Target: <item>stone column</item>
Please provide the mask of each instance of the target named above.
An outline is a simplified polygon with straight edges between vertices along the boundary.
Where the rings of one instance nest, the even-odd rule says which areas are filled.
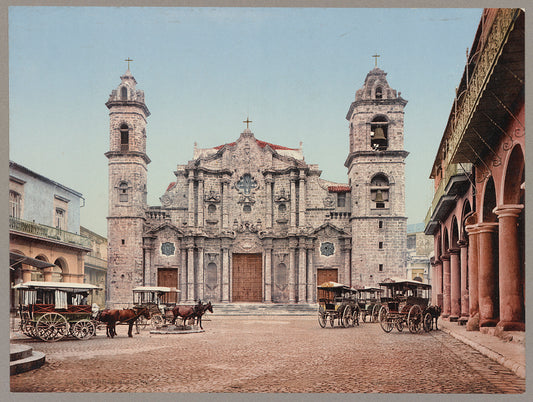
[[[179,273],[180,289],[179,287],[180,292],[178,294],[178,300],[182,301],[186,301],[187,295],[187,274],[186,276],[187,270],[187,249],[182,247],[181,250],[181,265],[178,275]]]
[[[477,225],[479,229],[478,240],[478,250],[479,254],[478,275],[479,301],[480,320],[479,323],[480,327],[492,327],[496,325],[498,321],[498,293],[497,282],[498,274],[497,241],[498,223],[481,223]]]
[[[306,221],[305,217],[306,205],[306,187],[305,172],[302,170],[300,170],[299,185],[299,227],[305,227]]]
[[[295,256],[297,244],[297,239],[291,238],[289,240],[289,249],[290,247],[289,254],[289,303],[295,303],[295,294],[296,290],[295,287],[296,283],[295,279],[296,273],[295,260]]]
[[[306,243],[305,239],[299,239],[299,264],[298,287],[298,303],[304,303],[306,300],[306,285],[307,281],[306,268],[307,263],[306,258]]]
[[[343,283],[344,283],[350,286],[352,285],[351,277],[350,272],[350,264],[351,246],[350,248],[351,239],[347,238],[343,240],[342,249],[344,262],[343,271],[344,271],[343,276],[344,276],[342,284]]]
[[[222,201],[222,207],[221,205],[222,213],[222,225],[223,229],[229,229],[229,178],[225,176],[222,180],[222,194],[223,192]]]
[[[43,278],[45,282],[51,282],[52,280],[53,271],[53,267],[47,267],[43,269],[42,268],[43,274]],[[31,271],[30,273],[30,279],[31,277]]]
[[[308,238],[307,243],[307,258],[308,262],[307,267],[307,303],[315,303],[315,297],[314,295],[316,287],[316,277],[313,260],[313,240]]]
[[[497,325],[504,330],[525,331],[524,310],[523,279],[524,281],[520,256],[518,226],[518,218],[524,206],[522,205],[503,205],[492,210],[498,216],[499,222],[499,272],[500,320]]]
[[[188,185],[188,225],[189,227],[193,227],[195,226],[194,217],[194,203],[195,205],[194,198],[194,183],[193,172],[189,170]]]
[[[202,238],[197,241],[198,253],[198,261],[197,278],[196,282],[197,286],[197,299],[203,300],[204,296],[204,242]]]
[[[264,300],[267,304],[272,302],[272,239],[265,239],[264,244],[265,259],[264,276]]]
[[[229,303],[230,299],[229,298],[229,245],[223,241],[222,248],[222,285],[221,283],[222,289],[222,302]]]
[[[294,231],[296,227],[296,180],[291,173],[290,184],[291,191],[290,200],[290,227],[292,231]]]
[[[197,196],[198,212],[198,221],[197,226],[201,228],[204,226],[204,183],[203,172],[198,172],[198,192]]]
[[[24,264],[22,264],[22,269],[21,267],[22,275],[22,280],[23,282],[27,282],[31,281],[31,275],[33,271],[34,268],[31,266]]]
[[[456,322],[459,318],[461,310],[460,299],[461,295],[460,270],[460,264],[459,249],[449,249],[450,261],[450,316],[449,318],[451,322]]]
[[[461,300],[460,299],[461,308],[460,317],[458,321],[463,326],[468,320],[469,309],[468,302],[469,304],[468,289],[468,241],[464,240],[459,240],[458,245],[460,248],[460,276],[461,288],[460,286]]]
[[[434,275],[435,283],[435,304],[440,306],[443,310],[443,265],[442,260],[438,260],[436,259],[434,263],[435,265],[435,277]]]
[[[442,276],[443,283],[442,281],[443,291],[443,300],[442,317],[445,318],[449,317],[451,313],[451,307],[450,270],[450,255],[441,255],[442,265],[442,269],[443,273]]]
[[[272,228],[273,224],[273,208],[272,185],[273,181],[271,175],[271,173],[267,173],[267,176],[265,177],[266,195],[266,228],[268,229]]]
[[[190,303],[194,302],[194,273],[194,245],[192,241],[187,245],[187,302]]]
[[[467,324],[467,331],[479,330],[479,295],[478,272],[478,259],[479,255],[478,248],[478,237],[477,226],[475,223],[475,217],[471,217],[467,219],[465,228],[469,236],[468,247],[468,279],[469,287],[468,291],[469,295],[469,316]]]

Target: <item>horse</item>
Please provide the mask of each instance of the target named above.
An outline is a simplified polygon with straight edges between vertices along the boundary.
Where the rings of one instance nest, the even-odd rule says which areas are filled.
[[[211,302],[209,301],[208,303],[195,306],[196,307],[198,307],[196,314],[195,313],[196,319],[196,323],[199,324],[201,329],[203,329],[203,328],[201,323],[203,314],[207,311],[209,311],[213,314],[213,310]]]
[[[197,312],[203,307],[200,299],[197,304],[193,306],[187,305],[177,305],[172,309],[173,317],[171,322],[173,325],[178,317],[182,317],[183,321],[183,327],[187,319],[195,319]]]
[[[432,317],[431,324],[431,331],[433,328],[433,323],[434,325],[436,330],[438,330],[437,322],[442,310],[440,306],[438,305],[435,306],[433,305],[429,306],[428,306],[426,311],[430,313]]]
[[[103,322],[107,323],[106,332],[106,336],[113,338],[116,334],[116,322],[128,323],[129,327],[128,332],[128,337],[132,337],[132,329],[135,322],[142,314],[146,319],[150,319],[149,309],[145,307],[134,307],[131,309],[122,309],[124,310],[114,309],[110,310],[108,309],[101,312],[99,316],[99,320]]]

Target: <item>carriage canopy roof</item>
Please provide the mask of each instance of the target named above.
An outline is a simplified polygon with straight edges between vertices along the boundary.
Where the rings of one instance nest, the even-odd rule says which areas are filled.
[[[357,289],[361,292],[381,292],[384,290],[379,288],[373,287],[365,287],[363,288],[362,288]]]
[[[167,293],[174,289],[171,289],[170,287],[166,287],[146,286],[140,286],[132,289],[135,292],[158,292]],[[181,292],[178,290],[174,290],[174,291]]]
[[[81,292],[99,289],[102,289],[95,285],[84,283],[55,282],[33,281],[28,281],[14,286],[13,289],[40,289],[61,290],[75,292]]]
[[[431,285],[427,284],[418,281],[396,278],[392,278],[388,281],[387,281],[379,283],[380,286],[391,287],[405,287],[414,288],[431,289]]]
[[[328,282],[325,282],[320,285],[317,287],[318,289],[333,290],[355,291],[356,291],[356,289],[343,284],[331,281]]]

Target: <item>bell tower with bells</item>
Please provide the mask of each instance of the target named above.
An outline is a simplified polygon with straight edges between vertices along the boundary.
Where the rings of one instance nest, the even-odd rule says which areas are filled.
[[[405,159],[409,153],[404,150],[404,109],[407,103],[400,93],[390,87],[387,81],[385,72],[376,66],[379,55],[375,55],[375,68],[367,74],[363,87],[357,90],[346,117],[349,122],[349,152],[345,165],[348,169],[348,175],[352,196],[351,214],[352,240],[352,285],[373,286],[387,278],[404,276],[407,262],[405,200]]]
[[[112,91],[106,104],[109,110],[110,126],[110,142],[109,151],[104,154],[108,159],[109,194],[108,203],[108,263],[106,305],[112,308],[127,307],[131,302],[132,288],[144,284],[143,259],[143,241],[142,236],[147,204],[147,165],[151,162],[146,152],[146,132],[147,118],[150,114],[144,100],[144,92],[136,88],[137,83],[130,71],[129,64],[132,60],[128,58],[128,70],[120,77],[121,81],[117,88]]]

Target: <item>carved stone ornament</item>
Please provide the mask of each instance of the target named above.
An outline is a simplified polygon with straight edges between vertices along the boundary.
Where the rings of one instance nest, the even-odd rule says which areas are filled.
[[[171,197],[165,194],[161,198],[160,196],[160,201],[162,205],[166,207],[171,205],[172,201]]]
[[[210,190],[209,193],[204,195],[204,201],[209,202],[215,203],[219,203],[221,198],[219,194],[213,190]]]
[[[161,251],[163,255],[170,256],[175,254],[175,247],[174,243],[169,242],[165,242],[161,244]]]
[[[281,188],[277,195],[274,197],[274,201],[277,202],[289,202],[290,200],[290,195],[286,193],[286,192],[285,188]]]
[[[333,196],[331,195],[327,195],[323,200],[324,206],[327,207],[334,207],[335,203],[335,200]]]
[[[329,256],[333,255],[335,251],[335,247],[333,243],[329,242],[322,242],[320,248],[321,255],[325,256]]]

